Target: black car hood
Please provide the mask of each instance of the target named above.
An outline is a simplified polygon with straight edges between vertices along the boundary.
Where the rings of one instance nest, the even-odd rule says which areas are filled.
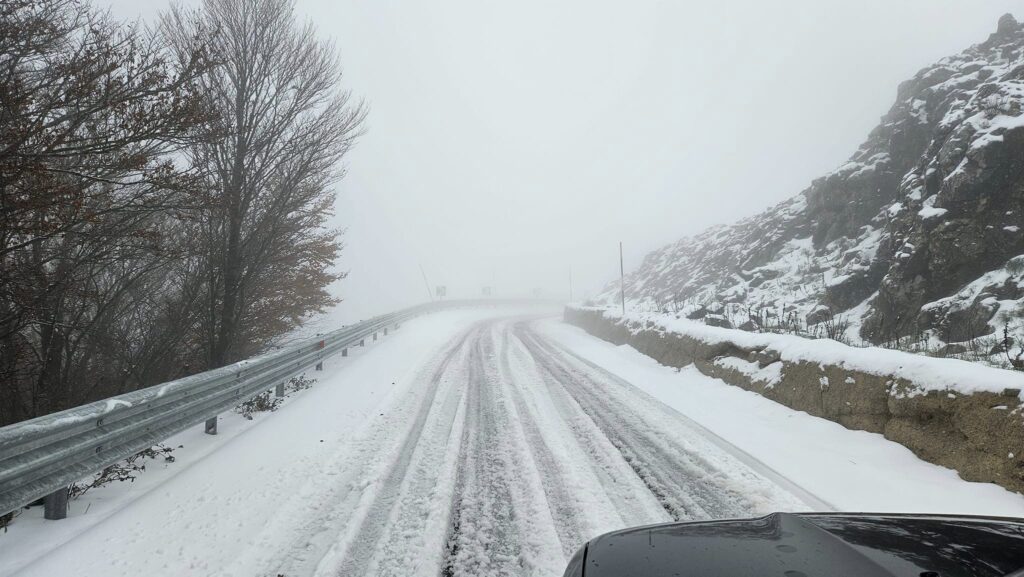
[[[931,577],[1003,577],[1024,567],[1024,520],[950,516],[851,514],[790,514],[778,513],[755,519],[659,525],[617,531],[592,539],[572,560],[565,576],[602,577]]]

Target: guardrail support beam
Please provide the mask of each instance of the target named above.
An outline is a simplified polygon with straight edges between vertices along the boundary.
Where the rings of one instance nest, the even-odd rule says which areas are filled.
[[[67,514],[69,493],[69,488],[66,486],[49,494],[44,497],[44,518],[48,520],[58,520],[66,518]]]
[[[205,421],[205,433],[211,435],[217,435],[217,430],[218,418],[219,417],[215,416]]]

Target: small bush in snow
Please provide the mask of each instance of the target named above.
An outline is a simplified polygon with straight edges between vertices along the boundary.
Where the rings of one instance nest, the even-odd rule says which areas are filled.
[[[271,391],[266,391],[236,406],[234,410],[248,420],[252,420],[255,413],[276,411],[281,405],[283,398],[276,397]],[[316,383],[316,379],[308,378],[304,375],[299,375],[290,379],[285,387],[285,395],[286,397],[293,393],[311,388]]]
[[[1001,346],[1011,367],[1015,370],[1024,371],[1024,344],[1018,344],[1016,354],[1011,353],[1014,343],[1021,343],[1020,339],[1015,339],[1010,336],[1009,324],[1004,324],[1003,335]]]
[[[139,472],[145,471],[147,461],[162,458],[166,463],[174,462],[175,458],[171,453],[176,449],[159,444],[139,452],[124,460],[107,467],[99,473],[89,482],[78,482],[71,485],[69,489],[69,498],[76,499],[91,489],[104,486],[116,482],[133,482]]]
[[[290,379],[287,385],[287,391],[290,393],[308,389],[312,387],[316,383],[316,379],[308,378],[304,375],[300,375]]]
[[[270,412],[275,411],[280,405],[283,399],[272,396],[271,391],[265,391],[246,401],[235,407],[235,411],[242,415],[246,420],[252,420],[253,414],[261,412]]]

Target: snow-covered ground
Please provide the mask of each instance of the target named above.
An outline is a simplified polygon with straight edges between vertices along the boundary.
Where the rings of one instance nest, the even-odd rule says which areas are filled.
[[[706,376],[691,366],[680,370],[663,366],[627,345],[617,346],[591,336],[576,327],[554,322],[541,325],[543,335],[629,382],[759,459],[763,463],[840,510],[851,511],[941,513],[1024,516],[1024,497],[993,484],[965,482],[953,471],[918,459],[910,450],[875,433],[850,430],[836,423],[793,410],[757,394]]]
[[[996,368],[954,358],[938,358],[878,347],[854,347],[829,339],[812,339],[790,334],[760,333],[710,326],[702,322],[663,314],[627,311],[625,315],[615,309],[583,308],[587,311],[599,313],[610,322],[629,327],[645,327],[671,334],[682,335],[709,345],[727,344],[747,349],[769,349],[778,353],[781,361],[814,363],[822,366],[829,365],[888,378],[897,377],[908,382],[912,389],[909,394],[922,394],[931,390],[968,395],[980,392],[1001,393],[1008,389],[1015,389],[1024,400],[1024,373]],[[782,364],[776,364],[760,369],[756,363],[749,363],[740,359],[723,358],[715,362],[731,364],[732,368],[752,371],[770,386],[777,383]]]
[[[214,575],[227,566],[265,525],[273,525],[284,500],[320,477],[320,465],[350,444],[363,424],[381,412],[377,408],[387,403],[397,384],[408,386],[416,373],[449,337],[474,321],[494,315],[495,311],[453,311],[425,316],[407,324],[379,342],[349,349],[350,356],[327,359],[324,372],[306,374],[319,379],[314,388],[296,394],[276,412],[257,414],[251,422],[234,413],[223,413],[216,438],[203,434],[201,424],[170,439],[164,444],[175,448],[175,463],[152,462],[133,483],[123,483],[87,492],[80,500],[72,501],[66,521],[43,521],[41,507],[26,511],[0,537],[0,575]]]
[[[437,575],[444,569],[455,575],[560,575],[567,557],[585,540],[607,530],[651,522],[757,515],[776,510],[838,509],[982,513],[1024,516],[1024,498],[990,485],[963,482],[953,472],[920,461],[900,445],[794,411],[692,371],[668,370],[627,347],[616,347],[536,312],[495,310],[443,312],[417,319],[380,343],[328,363],[316,387],[296,394],[279,410],[250,422],[235,416],[225,419],[216,439],[192,430],[168,441],[179,460],[147,470],[132,485],[95,489],[74,503],[68,520],[44,523],[37,509],[24,513],[0,539],[0,575],[235,575]]]

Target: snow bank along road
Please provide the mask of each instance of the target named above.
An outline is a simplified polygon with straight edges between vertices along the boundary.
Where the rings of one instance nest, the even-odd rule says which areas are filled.
[[[53,550],[16,563],[24,575],[352,575],[560,575],[566,560],[582,542],[604,531],[644,523],[758,515],[769,512],[832,508],[799,485],[800,468],[767,449],[772,468],[585,356],[633,364],[630,370],[651,371],[651,383],[673,378],[680,387],[682,375],[645,364],[620,347],[601,350],[574,330],[537,317],[493,312],[446,312],[410,323],[394,337],[356,357],[334,362],[323,382],[197,461],[189,462],[147,492],[110,509],[103,520]],[[956,500],[978,495],[979,503],[1021,508],[1018,497],[944,477],[942,471],[900,453],[913,480],[919,467],[942,488],[952,485]],[[849,434],[852,445],[879,442],[839,427],[824,436]],[[740,406],[733,420],[745,420],[752,409]],[[799,428],[816,419],[801,414],[793,426]],[[0,535],[0,558],[13,555]],[[724,388],[720,383],[699,382],[695,388]]]

